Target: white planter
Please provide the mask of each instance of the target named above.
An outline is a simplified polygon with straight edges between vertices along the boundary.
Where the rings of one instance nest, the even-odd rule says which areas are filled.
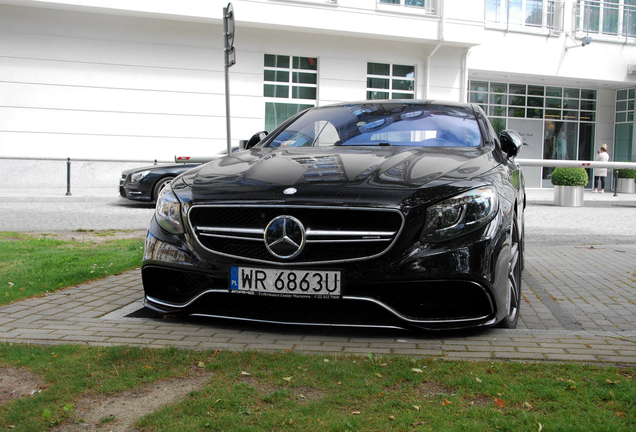
[[[619,178],[617,184],[617,193],[629,193],[631,194],[636,193],[636,183],[635,179],[629,178]]]
[[[584,188],[576,186],[554,186],[554,204],[558,206],[575,207],[579,207],[584,205]]]

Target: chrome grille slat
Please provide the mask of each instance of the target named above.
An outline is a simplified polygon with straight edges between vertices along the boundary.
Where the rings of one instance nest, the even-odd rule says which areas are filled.
[[[402,213],[395,209],[307,206],[194,205],[188,212],[188,222],[199,244],[207,250],[220,255],[243,259],[249,261],[281,265],[299,265],[313,263],[327,264],[368,259],[382,255],[393,245],[403,228],[404,220]],[[280,259],[267,252],[264,241],[266,225],[273,219],[282,215],[293,216],[302,222],[305,227],[307,248],[302,254],[292,259]]]

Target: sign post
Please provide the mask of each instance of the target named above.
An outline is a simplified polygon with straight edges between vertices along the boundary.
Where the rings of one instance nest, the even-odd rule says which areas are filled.
[[[232,65],[236,64],[236,59],[234,47],[235,23],[234,12],[232,4],[228,3],[227,7],[223,8],[224,41],[225,73],[225,85],[226,107],[227,148],[228,156],[231,152],[231,128],[230,105],[229,69]]]

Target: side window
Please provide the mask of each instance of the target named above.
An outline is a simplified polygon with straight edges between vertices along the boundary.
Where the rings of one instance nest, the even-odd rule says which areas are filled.
[[[291,131],[283,134],[276,141],[278,142],[280,147],[322,146],[332,146],[340,143],[339,135],[334,125],[327,121],[318,121],[303,128],[299,131],[295,132]]]

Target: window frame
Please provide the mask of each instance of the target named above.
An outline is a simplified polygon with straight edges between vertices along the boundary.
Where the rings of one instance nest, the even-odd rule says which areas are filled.
[[[528,15],[529,4],[530,5],[538,0],[484,0],[484,20],[486,28],[496,30],[513,31],[553,36],[558,36],[564,31],[565,1],[561,0],[539,0],[541,4],[541,23],[527,23],[523,17]],[[511,16],[511,10],[514,6],[513,2],[519,4],[521,22],[514,22],[514,16]]]
[[[407,65],[391,63],[367,62],[366,100],[399,99],[416,99],[416,89],[417,91],[416,74],[417,70],[415,65]],[[387,75],[374,73],[370,73],[370,69],[371,65],[387,66],[389,71]],[[405,76],[395,74],[395,68],[412,68],[412,78],[408,74]],[[412,90],[396,88],[393,86],[399,81],[412,83]],[[387,81],[388,88],[370,86],[370,80],[378,80]],[[381,97],[373,98],[369,96],[373,92],[378,92],[387,93],[387,97]],[[394,97],[394,94],[409,95],[412,97]]]
[[[263,90],[264,108],[263,115],[265,130],[272,130],[294,114],[310,107],[316,106],[318,102],[319,64],[319,58],[295,55],[263,53]],[[311,68],[302,67],[303,61],[315,62],[315,67]],[[313,82],[303,82],[300,73],[307,77],[314,76]],[[313,98],[304,97],[307,89],[313,89]],[[282,95],[282,87],[286,87],[286,95]],[[271,91],[273,86],[273,95]],[[279,113],[282,108],[283,112]]]
[[[575,7],[575,26],[577,38],[590,35],[601,38],[606,41],[618,41],[622,42],[630,39],[636,38],[636,0],[577,0]],[[591,20],[595,22],[593,29],[590,24]],[[615,17],[616,22],[611,22],[613,14]],[[609,15],[610,18],[605,19]]]

